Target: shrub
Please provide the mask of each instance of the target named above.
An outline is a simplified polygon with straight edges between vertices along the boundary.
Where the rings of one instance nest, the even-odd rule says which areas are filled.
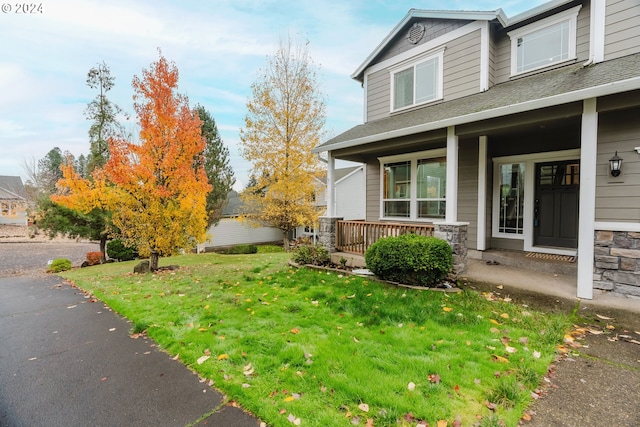
[[[100,264],[102,260],[102,252],[98,251],[93,251],[95,252],[88,252],[86,255],[86,259],[87,265],[91,266]]]
[[[330,260],[330,256],[328,250],[324,246],[315,244],[317,245],[300,245],[295,248],[292,253],[292,260],[299,264],[326,265]]]
[[[421,236],[413,234],[406,234],[395,237],[387,237],[379,240],[370,247],[365,254],[366,267],[382,279],[411,285],[424,286],[434,286],[446,277],[452,268],[452,249],[446,241],[433,237]]]
[[[136,248],[127,246],[119,239],[113,239],[107,243],[107,255],[111,258],[116,259],[120,261],[129,261],[134,259],[138,256]]]
[[[239,244],[241,245],[236,245],[230,248],[224,249],[219,253],[228,254],[254,254],[258,252],[258,246],[251,244]]]
[[[49,266],[48,271],[55,273],[70,270],[72,267],[71,261],[67,259],[59,258],[54,260],[53,260],[51,264]]]

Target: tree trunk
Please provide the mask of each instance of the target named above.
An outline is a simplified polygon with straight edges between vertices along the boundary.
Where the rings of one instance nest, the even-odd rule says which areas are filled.
[[[289,252],[290,250],[288,235],[287,234],[289,233],[285,233],[285,235],[283,239],[283,245],[285,252]]]
[[[101,262],[104,263],[105,263],[107,259],[106,254],[106,250],[107,236],[103,234],[100,239],[100,251],[102,254],[102,258]]]
[[[150,256],[150,271],[152,271],[153,272],[158,270],[159,254],[156,252],[152,252]]]

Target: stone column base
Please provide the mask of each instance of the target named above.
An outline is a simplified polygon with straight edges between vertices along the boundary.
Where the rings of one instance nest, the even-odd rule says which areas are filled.
[[[434,232],[434,236],[448,242],[452,249],[453,255],[453,266],[450,278],[451,280],[455,280],[466,270],[467,264],[467,231],[469,223],[465,222],[453,222],[449,223],[445,222],[434,223],[435,228]]]
[[[318,244],[323,246],[331,253],[336,252],[336,221],[344,219],[341,217],[329,217],[323,216],[319,218],[319,225]]]

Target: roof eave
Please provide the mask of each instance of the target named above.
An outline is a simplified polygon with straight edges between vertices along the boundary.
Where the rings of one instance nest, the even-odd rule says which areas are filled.
[[[484,120],[505,116],[537,109],[543,108],[619,93],[640,89],[640,76],[565,93],[482,111],[413,126],[340,142],[333,144],[315,147],[310,151],[317,153],[337,150],[380,141],[449,127]]]

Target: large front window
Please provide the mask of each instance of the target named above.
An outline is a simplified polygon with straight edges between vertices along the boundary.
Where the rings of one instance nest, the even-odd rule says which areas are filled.
[[[443,56],[441,52],[402,69],[392,72],[393,102],[392,109],[396,110],[433,101],[442,97],[442,62]]]
[[[509,33],[512,46],[511,52],[512,56],[512,74],[518,74],[538,69],[566,61],[576,57],[576,27],[577,17],[580,7],[576,7],[562,13],[513,31]]]
[[[416,154],[412,158],[400,159],[398,157],[381,159],[382,177],[382,218],[423,219],[445,218],[446,202],[446,158],[441,155],[443,150],[435,150],[428,152]],[[430,157],[437,154],[439,157]]]

